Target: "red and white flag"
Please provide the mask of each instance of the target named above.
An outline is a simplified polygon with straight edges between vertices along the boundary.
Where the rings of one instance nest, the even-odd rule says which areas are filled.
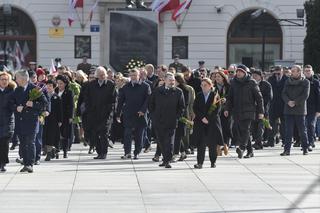
[[[179,6],[180,2],[179,0],[154,0],[151,5],[150,8],[151,6],[152,11],[158,12],[160,18],[160,14],[166,11],[174,10]],[[159,21],[161,21],[160,19],[159,17]]]
[[[16,41],[15,44],[15,54],[14,54],[16,62],[16,68],[17,70],[21,69],[22,66],[25,60],[23,53],[18,41]]]
[[[90,22],[92,21],[93,13],[98,4],[98,0],[96,0],[95,4],[94,4],[90,10],[89,18]]]
[[[49,71],[51,75],[52,74],[55,73],[57,71],[55,66],[54,63],[53,59],[51,59],[51,66]]]
[[[74,15],[76,11],[75,8],[78,1],[79,0],[69,0],[69,14],[68,21],[69,27],[71,27],[73,22],[74,22],[75,18]]]
[[[176,20],[182,13],[190,8],[192,1],[193,0],[186,0],[180,4],[174,11],[172,14],[172,20],[176,21]]]

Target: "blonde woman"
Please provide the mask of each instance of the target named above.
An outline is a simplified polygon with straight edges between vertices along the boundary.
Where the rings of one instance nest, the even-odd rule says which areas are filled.
[[[5,172],[6,168],[5,167],[7,163],[9,163],[8,155],[9,149],[9,143],[13,135],[14,127],[14,121],[13,112],[10,108],[9,104],[9,100],[13,92],[16,87],[16,85],[12,80],[11,75],[5,72],[0,72],[0,127],[0,172]]]

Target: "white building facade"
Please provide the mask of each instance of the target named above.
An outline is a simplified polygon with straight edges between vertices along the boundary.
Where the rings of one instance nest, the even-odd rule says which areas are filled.
[[[232,63],[245,63],[249,65],[262,67],[262,47],[264,42],[264,59],[265,67],[273,64],[274,60],[292,61],[296,63],[303,63],[303,43],[306,33],[306,26],[292,26],[296,23],[300,25],[303,20],[297,20],[297,9],[303,9],[304,0],[194,0],[187,14],[181,16],[177,23],[171,20],[171,12],[167,12],[161,15],[162,22],[158,24],[158,64],[168,64],[172,62],[172,58],[175,53],[181,53],[183,63],[193,68],[197,67],[198,61],[204,60],[208,69],[216,65],[225,67]],[[62,63],[73,68],[80,62],[83,54],[89,54],[89,62],[93,64],[109,65],[110,53],[109,49],[110,21],[110,13],[125,6],[124,0],[98,0],[98,5],[94,11],[92,20],[89,21],[90,10],[96,1],[92,0],[84,0],[84,7],[76,9],[74,14],[75,20],[70,28],[67,20],[70,14],[67,0],[0,0],[0,7],[9,3],[12,7],[12,14],[4,19],[2,8],[0,14],[0,55],[2,52],[1,62],[4,63],[4,54],[12,53],[6,58],[15,57],[17,44],[24,55],[22,63],[27,64],[28,61],[35,60],[39,64],[49,67],[53,58],[62,58]],[[144,16],[158,22],[157,15],[150,11]],[[254,17],[253,13],[260,9],[265,12],[259,17]],[[140,11],[124,11],[137,15]],[[81,29],[81,23],[87,25]],[[149,4],[152,1],[145,1]],[[29,25],[33,24],[34,29]]]

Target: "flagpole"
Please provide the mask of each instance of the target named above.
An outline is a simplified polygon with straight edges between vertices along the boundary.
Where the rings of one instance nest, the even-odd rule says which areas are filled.
[[[81,26],[83,32],[86,24],[84,24],[84,4],[83,2],[82,9],[82,15]]]

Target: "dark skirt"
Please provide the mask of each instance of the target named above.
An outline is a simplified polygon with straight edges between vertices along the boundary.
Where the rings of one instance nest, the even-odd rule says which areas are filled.
[[[60,129],[58,125],[58,122],[51,121],[46,119],[45,126],[44,124],[43,131],[43,138],[42,136],[43,141],[43,145],[52,146],[58,147],[59,146],[60,136]]]

